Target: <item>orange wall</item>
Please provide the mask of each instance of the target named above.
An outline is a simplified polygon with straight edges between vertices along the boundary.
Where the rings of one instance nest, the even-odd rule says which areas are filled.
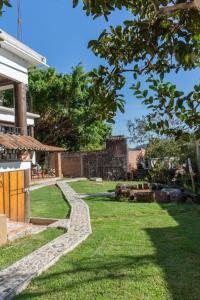
[[[134,170],[132,169],[137,169],[137,162],[139,158],[144,157],[145,153],[145,150],[143,149],[139,149],[141,150],[129,150],[128,153],[128,161],[129,171]]]

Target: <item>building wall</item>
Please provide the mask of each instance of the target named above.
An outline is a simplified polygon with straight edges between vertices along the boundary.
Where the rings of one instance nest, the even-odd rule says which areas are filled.
[[[81,154],[69,153],[63,153],[61,157],[62,171],[63,175],[69,177],[80,177],[82,176],[81,167],[81,161],[82,159]]]
[[[62,172],[64,176],[73,177],[82,177],[82,176],[90,178],[93,177],[101,177],[105,179],[123,179],[127,178],[128,166],[128,157],[127,140],[123,137],[115,137],[108,139],[106,145],[106,149],[102,151],[81,152],[73,153],[68,152],[62,154]],[[54,166],[51,164],[52,168]]]
[[[141,150],[129,150],[128,153],[128,157],[129,171],[136,170],[138,166],[138,162],[143,159],[145,154],[145,150],[143,149],[139,149]]]
[[[3,125],[1,126],[15,127],[15,112],[14,108],[10,108],[2,106],[0,106],[0,126]],[[40,116],[39,115],[27,112],[26,115],[26,119],[29,132],[29,135],[33,136],[32,135],[32,131],[34,131],[35,121],[36,118],[37,120]]]
[[[11,160],[11,162],[7,161],[8,162],[4,161],[0,161],[0,173],[4,172],[8,172],[22,170],[26,170],[31,169],[31,162],[29,161],[16,161],[12,162]]]
[[[27,85],[28,83],[28,70],[27,72],[28,67],[29,67],[27,62],[13,53],[12,53],[9,51],[1,48],[0,51],[0,61],[1,75],[2,75],[8,78],[16,81],[21,82]]]

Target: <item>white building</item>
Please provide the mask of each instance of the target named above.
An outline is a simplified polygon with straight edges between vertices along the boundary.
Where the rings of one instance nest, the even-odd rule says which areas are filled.
[[[15,112],[14,108],[10,108],[2,106],[0,106],[0,132],[7,133],[11,132],[16,133],[18,133],[18,129],[15,126]],[[26,120],[27,124],[28,135],[34,137],[34,134],[35,120],[39,118],[40,116],[40,115],[27,112],[26,116]]]
[[[26,94],[28,82],[28,68],[41,65],[46,66],[46,58],[25,45],[13,37],[1,30],[0,31],[0,91],[13,89],[14,101],[14,108],[0,107],[0,214],[4,214],[13,221],[29,222],[30,202],[28,190],[30,179],[31,162],[35,151],[50,152],[55,152],[56,170],[56,174],[57,178],[61,175],[60,154],[64,149],[45,145],[36,140],[33,136],[35,120],[39,115],[27,113],[26,104]]]

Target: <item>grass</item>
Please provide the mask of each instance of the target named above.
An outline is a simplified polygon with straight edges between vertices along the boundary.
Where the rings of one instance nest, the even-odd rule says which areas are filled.
[[[25,237],[12,242],[0,247],[0,270],[4,269],[5,268],[20,259],[29,254],[35,250],[41,247],[50,241],[54,239],[60,235],[63,234],[63,231],[58,229],[49,229],[39,234]]]
[[[81,193],[86,194],[92,193],[107,192],[114,191],[117,184],[119,183],[123,183],[130,184],[135,183],[133,182],[114,181],[109,181],[97,182],[86,180],[88,181],[84,181],[72,182],[70,184],[73,189],[76,190],[77,193]],[[138,182],[134,182],[136,183],[138,183]]]
[[[59,218],[65,218],[69,213],[70,209],[61,192],[56,186],[49,186],[37,190],[31,191],[31,216],[34,217]],[[2,247],[0,247],[0,269],[3,269],[37,249],[41,247],[50,241],[54,239],[63,233],[63,231],[58,229],[49,229],[39,234],[25,237],[17,240],[13,242],[9,243]]]
[[[170,204],[160,205],[153,203],[148,204],[136,203],[124,203],[112,201],[108,198],[101,197],[86,200],[90,208],[93,234],[74,251],[60,259],[60,261],[46,272],[34,280],[24,292],[14,299],[38,299],[43,300],[47,299],[92,300],[108,300],[112,299],[127,300],[200,300],[200,241],[199,237],[200,227],[200,214],[196,205],[182,205]],[[93,183],[91,183],[91,193],[93,190]],[[78,185],[75,190],[80,191]]]
[[[31,217],[52,218],[59,219],[63,219],[67,216],[69,215],[70,209],[62,194],[62,193],[59,188],[54,185],[50,186],[48,186],[40,189],[31,191]]]

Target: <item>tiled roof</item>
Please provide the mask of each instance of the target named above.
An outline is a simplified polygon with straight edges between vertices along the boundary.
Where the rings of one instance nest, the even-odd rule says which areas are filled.
[[[43,144],[34,138],[29,136],[24,136],[12,134],[2,134],[4,133],[0,134],[0,145],[5,147],[6,149],[11,150],[30,150],[35,151],[54,152],[63,152],[66,150],[63,148],[51,146],[50,146]]]

